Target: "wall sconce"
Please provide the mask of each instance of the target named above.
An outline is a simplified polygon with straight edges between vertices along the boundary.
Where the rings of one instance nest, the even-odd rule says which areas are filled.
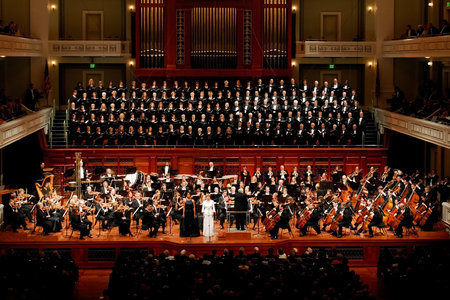
[[[54,4],[53,3],[50,7],[52,11],[55,11],[56,9],[56,5]]]
[[[129,8],[130,12],[133,12],[134,10],[134,5],[130,5]]]
[[[292,61],[291,64],[292,69],[295,69],[296,65],[296,62]]]
[[[295,13],[297,8],[295,5],[293,6],[292,7],[292,12]]]
[[[429,67],[432,67],[433,66],[433,62],[431,61],[430,61],[427,63]]]
[[[134,65],[134,61],[132,60],[130,60],[129,63],[130,68],[132,68]]]
[[[368,67],[371,68],[372,68],[373,64],[373,62],[371,61],[368,62]]]
[[[370,13],[371,12],[373,11],[373,7],[372,6],[368,6],[367,9]]]
[[[54,59],[52,62],[51,60],[51,64],[54,68],[56,66],[56,62]]]
[[[428,6],[431,7],[433,7],[433,2],[428,2]]]

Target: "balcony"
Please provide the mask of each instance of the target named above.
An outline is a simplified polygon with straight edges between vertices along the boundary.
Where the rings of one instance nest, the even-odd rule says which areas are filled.
[[[450,148],[450,126],[445,125],[404,115],[377,108],[374,108],[375,119],[378,124],[383,127],[426,141],[446,148]]]
[[[435,57],[450,57],[450,36],[436,36],[434,37],[425,37],[399,40],[385,41],[383,45],[383,56],[389,58],[412,58]]]
[[[41,110],[8,122],[0,125],[0,149],[33,133],[45,127],[49,124],[51,118],[52,112],[52,108],[46,108]]]
[[[42,43],[40,40],[28,38],[0,34],[0,56],[17,57],[38,57],[43,55],[41,53],[42,49]]]
[[[326,57],[346,57],[355,58],[370,57],[374,57],[376,53],[376,42],[364,42],[342,41],[296,41],[296,58],[309,57],[321,58]]]
[[[122,57],[131,55],[131,46],[129,41],[119,41],[99,40],[95,41],[79,40],[53,40],[49,42],[49,52],[50,56],[75,57]]]

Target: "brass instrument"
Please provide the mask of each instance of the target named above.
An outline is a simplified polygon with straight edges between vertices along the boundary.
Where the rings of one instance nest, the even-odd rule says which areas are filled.
[[[42,199],[44,196],[42,189],[43,189],[48,181],[51,184],[49,185],[50,191],[50,195],[53,191],[53,185],[54,175],[52,174],[47,176],[46,176],[43,180],[41,184],[40,184],[36,182],[35,185],[38,195],[39,199]]]

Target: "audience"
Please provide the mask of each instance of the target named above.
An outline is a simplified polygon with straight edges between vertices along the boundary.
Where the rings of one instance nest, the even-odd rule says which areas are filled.
[[[412,26],[408,24],[406,28],[405,34],[401,37],[404,38],[427,37],[435,36],[439,36],[446,35],[450,34],[450,27],[447,20],[446,21],[445,19],[441,21],[441,25],[440,29],[436,28],[431,22],[426,25],[427,26],[419,25],[418,26],[417,30],[415,30]]]
[[[444,295],[448,295],[450,291],[449,288],[450,276],[448,271],[450,267],[450,252],[448,246],[440,247],[415,247],[408,255],[405,249],[400,248],[396,250],[394,255],[386,247],[380,255],[378,266],[378,276],[382,278],[387,288],[394,298],[398,296],[403,299],[437,299]]]
[[[33,256],[30,252],[17,253],[11,249],[7,254],[0,256],[0,294],[2,299],[69,299],[71,298],[75,283],[78,279],[78,268],[70,256],[65,256],[57,251],[49,253],[39,252],[37,256]]]
[[[282,79],[277,85],[272,78],[267,85],[260,79],[255,87],[250,80],[244,88],[237,79],[235,86],[230,86],[227,80],[221,88],[217,81],[211,88],[206,81],[202,87],[198,81],[192,89],[186,81],[181,88],[176,80],[173,87],[169,87],[166,81],[158,87],[155,80],[149,89],[144,82],[139,89],[134,81],[128,90],[121,80],[117,88],[111,81],[106,88],[101,81],[96,87],[92,79],[86,89],[79,82],[69,101],[69,145],[74,146],[85,145],[89,146],[120,145],[182,145],[195,146],[246,145],[358,145],[362,144],[362,134],[366,129],[367,118],[361,109],[356,91],[351,89],[347,80],[343,85],[336,80],[330,85],[326,80],[321,87],[316,80],[312,86],[305,80],[298,86],[293,78],[288,85]]]
[[[438,91],[438,89],[432,81],[428,81],[420,90],[419,95],[414,101],[408,101],[405,97],[403,91],[401,91],[399,87],[395,86],[395,91],[391,99],[386,100],[391,104],[391,111],[404,114],[415,117],[450,125],[450,119],[448,118],[449,98],[441,95]]]
[[[288,255],[281,248],[277,251],[271,248],[264,257],[256,246],[251,253],[246,254],[244,248],[239,249],[239,253],[235,257],[233,251],[223,249],[223,255],[218,255],[217,251],[198,257],[192,254],[188,256],[185,249],[174,256],[170,256],[168,250],[157,255],[151,250],[148,256],[144,256],[137,252],[133,254],[120,254],[110,276],[109,288],[103,293],[111,299],[204,299],[208,298],[271,299],[325,299],[329,298],[338,299],[370,299],[368,287],[362,284],[358,275],[349,270],[346,260],[342,254],[333,254],[329,256],[323,251],[314,252],[310,247],[300,256],[294,248]]]
[[[0,124],[16,118],[21,116],[25,114],[25,111],[23,110],[21,105],[19,99],[13,100],[7,97],[4,93],[4,89],[0,89]]]
[[[20,30],[19,32],[18,25],[13,21],[9,22],[5,27],[4,22],[3,20],[0,20],[0,33],[6,34],[9,35],[14,35],[19,36],[20,34]]]

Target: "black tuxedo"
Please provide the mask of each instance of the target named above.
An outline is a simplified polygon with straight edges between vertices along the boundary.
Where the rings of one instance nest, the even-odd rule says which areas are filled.
[[[245,194],[237,192],[235,195],[235,207],[236,211],[247,211],[248,209],[248,202],[247,197]],[[242,213],[240,213],[236,215],[236,228],[239,230],[245,230],[245,220],[246,214]]]

